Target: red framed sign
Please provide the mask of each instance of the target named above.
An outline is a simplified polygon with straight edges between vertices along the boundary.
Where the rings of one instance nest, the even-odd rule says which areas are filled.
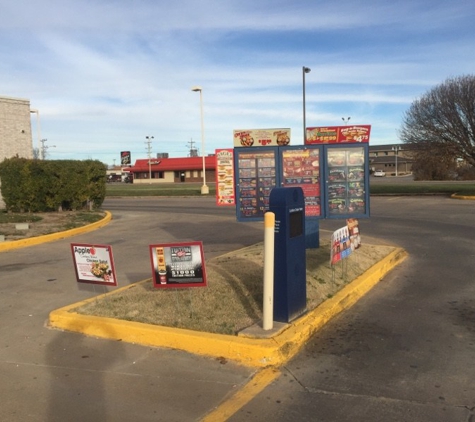
[[[111,245],[71,244],[71,248],[76,276],[77,282],[102,285],[117,286],[117,281]]]
[[[202,242],[188,242],[186,243],[178,243],[156,244],[149,246],[153,278],[153,283],[155,288],[203,287],[207,285],[203,247]]]
[[[352,126],[340,126],[318,127],[312,127],[306,128],[307,135],[306,140],[306,144],[349,143],[368,143],[370,137],[371,125],[356,125]]]

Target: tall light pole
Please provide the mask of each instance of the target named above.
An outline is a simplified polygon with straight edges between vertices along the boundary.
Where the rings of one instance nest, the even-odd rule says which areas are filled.
[[[392,149],[395,153],[395,175],[397,178],[398,174],[398,151],[402,150],[400,146],[393,146]]]
[[[345,125],[347,125],[349,121],[351,118],[352,117],[347,117],[346,120],[343,116],[342,119]]]
[[[204,127],[203,104],[202,91],[202,87],[198,86],[191,87],[193,92],[200,92],[200,99],[201,121],[201,142],[202,144],[201,149],[202,151],[203,183],[201,190],[201,194],[209,194],[209,189],[206,183],[206,179],[205,156],[205,146]]]
[[[305,74],[310,72],[312,70],[309,68],[304,66],[302,67],[303,89],[303,136],[304,144],[305,144],[307,139],[306,134],[306,106],[305,85]]]
[[[151,178],[152,178],[151,167],[151,152],[152,148],[151,146],[152,140],[155,138],[152,136],[146,136],[147,141],[145,142],[147,145],[148,160],[149,170],[149,184],[151,184],[152,183]]]

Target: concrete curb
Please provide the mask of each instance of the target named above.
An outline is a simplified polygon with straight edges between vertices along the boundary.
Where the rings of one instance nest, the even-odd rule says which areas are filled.
[[[0,243],[0,252],[31,246],[54,241],[65,238],[92,231],[107,225],[112,219],[112,213],[105,211],[106,215],[103,219],[94,223],[84,226],[64,231],[41,236],[33,237],[25,239],[12,241],[8,241]]]
[[[112,292],[55,310],[50,313],[48,325],[53,328],[82,333],[87,335],[149,346],[177,349],[197,354],[231,360],[252,367],[280,366],[297,353],[309,338],[332,318],[355,303],[373,287],[392,269],[407,257],[407,252],[398,247],[383,259],[318,307],[292,322],[282,331],[270,338],[249,338],[200,332],[190,330],[151,325],[142,323],[78,314],[75,309],[87,303],[132,287],[134,284],[116,290]]]
[[[457,199],[468,200],[475,200],[475,196],[466,196],[462,195],[453,194],[452,193],[451,198]]]

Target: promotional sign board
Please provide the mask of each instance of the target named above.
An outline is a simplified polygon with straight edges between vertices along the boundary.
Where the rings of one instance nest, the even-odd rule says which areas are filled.
[[[131,152],[129,151],[121,151],[120,156],[121,154],[121,165],[130,165],[131,163]]]
[[[234,176],[234,156],[233,149],[215,149],[216,165],[216,204],[219,206],[230,206],[235,205]]]
[[[349,231],[351,247],[352,250],[358,249],[361,245],[361,240],[358,220],[353,218],[349,218],[351,219],[347,219],[347,226]]]
[[[167,288],[196,287],[206,286],[206,274],[202,242],[189,242],[187,243],[154,244],[149,246],[153,277],[153,283],[155,288]]]
[[[331,253],[330,264],[333,265],[350,255],[352,251],[348,226],[346,226],[337,230],[332,234],[331,239]]]
[[[111,246],[107,245],[77,244],[71,244],[71,248],[76,275],[77,281],[81,283],[85,283],[114,286],[117,286],[117,282]]]
[[[360,125],[356,126],[340,126],[318,127],[312,127],[306,128],[307,136],[305,144],[322,144],[345,143],[368,143],[370,137],[371,125]]]
[[[288,128],[280,128],[276,129],[259,129],[237,130],[233,130],[234,147],[251,147],[274,146],[284,146],[290,144],[291,134],[291,130]]]
[[[339,229],[334,232],[331,237],[331,245],[330,262],[332,266],[341,260],[349,256],[353,251],[361,246],[361,240],[358,220],[352,218],[346,220],[347,224],[346,226]]]

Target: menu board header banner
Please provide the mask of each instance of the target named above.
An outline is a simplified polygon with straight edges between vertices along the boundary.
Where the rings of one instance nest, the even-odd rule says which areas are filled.
[[[290,144],[291,134],[290,128],[280,128],[275,129],[258,129],[236,130],[233,131],[233,143],[234,147],[251,147],[274,146],[285,146]]]
[[[307,133],[306,144],[324,144],[347,143],[369,143],[371,127],[371,125],[356,125],[352,126],[340,126],[318,127],[310,127],[306,129]]]

